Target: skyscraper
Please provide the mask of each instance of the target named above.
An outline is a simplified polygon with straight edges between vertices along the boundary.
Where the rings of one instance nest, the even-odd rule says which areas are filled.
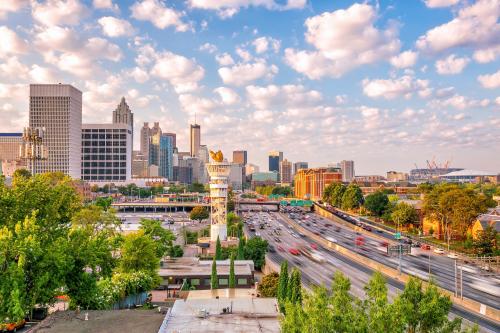
[[[16,160],[20,158],[20,147],[23,142],[22,137],[22,133],[0,133],[0,161],[5,160],[5,161],[9,160]]]
[[[132,160],[133,143],[134,125],[133,114],[130,108],[126,102],[124,97],[122,97],[120,102],[117,107],[113,112],[113,117],[112,124],[124,124],[128,125],[131,131],[132,146],[130,150],[130,155],[131,153],[130,159]]]
[[[44,145],[47,149],[47,159],[38,161],[29,169],[37,173],[60,171],[74,178],[80,179],[81,173],[81,146],[82,124],[82,92],[70,85],[66,84],[30,84],[30,91],[29,120],[29,127],[33,129],[38,128],[45,128],[43,140]],[[28,161],[30,164],[36,161]]]
[[[280,162],[280,168],[279,172],[280,176],[280,182],[283,183],[291,183],[292,181],[292,163],[286,159],[284,159],[284,160]]]
[[[201,132],[200,125],[199,125],[195,123],[195,124],[190,125],[190,151],[191,157],[198,157],[199,155],[199,151],[201,140]]]
[[[173,178],[173,145],[172,136],[164,135],[158,132],[151,137],[150,148],[149,164],[158,166],[158,175],[167,179],[172,180]]]
[[[144,159],[149,160],[149,147],[151,132],[151,130],[148,122],[144,122],[144,124],[142,128],[141,127],[140,142],[140,152]]]
[[[231,162],[235,163],[245,166],[247,163],[247,151],[243,150],[236,150],[238,151],[233,151],[233,161]]]
[[[294,168],[293,173],[295,174],[299,171],[297,170],[304,169],[308,169],[308,163],[306,162],[295,162],[294,164]]]
[[[163,135],[168,136],[172,138],[172,143],[174,148],[177,148],[176,141],[176,133],[162,133]]]
[[[279,172],[279,164],[283,159],[283,152],[273,151],[272,150],[269,154],[269,171],[274,171]]]
[[[344,160],[340,162],[340,165],[342,173],[342,181],[345,182],[350,182],[354,179],[355,175],[354,166],[354,161],[350,160]]]

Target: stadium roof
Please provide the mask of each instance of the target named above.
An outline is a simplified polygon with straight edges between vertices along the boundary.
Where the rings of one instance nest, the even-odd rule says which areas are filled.
[[[484,171],[472,170],[468,169],[464,169],[464,170],[455,171],[439,176],[442,177],[451,177],[470,176],[495,176],[499,173],[494,172]]]

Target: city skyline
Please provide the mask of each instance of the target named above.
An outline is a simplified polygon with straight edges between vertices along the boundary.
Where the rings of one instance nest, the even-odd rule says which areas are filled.
[[[9,6],[0,7],[0,35],[6,43],[0,49],[0,113],[5,121],[0,124],[0,132],[21,132],[28,123],[29,83],[67,83],[82,91],[83,123],[111,123],[112,114],[123,95],[134,112],[134,149],[138,149],[142,122],[159,122],[164,131],[176,133],[180,151],[189,151],[189,124],[193,124],[196,113],[203,143],[210,148],[221,149],[228,157],[233,150],[248,150],[248,161],[265,169],[269,150],[280,150],[290,162],[307,161],[312,168],[343,160],[354,160],[357,174],[384,174],[388,170],[408,171],[416,165],[423,167],[435,157],[439,164],[451,159],[451,167],[496,171],[500,168],[500,99],[499,44],[493,31],[499,31],[500,1],[485,0],[470,4],[463,1],[420,1],[409,4],[387,1],[358,4],[346,1],[330,4],[307,1],[263,2],[263,6],[252,6],[250,1],[237,1],[225,6],[214,4],[200,8],[201,1],[173,4],[157,0],[135,1],[73,1],[56,10],[57,1],[28,5],[26,1],[12,1]],[[445,29],[456,31],[458,25],[479,24],[474,37],[466,31],[457,38],[439,39]],[[328,29],[335,24],[345,36],[332,35]],[[272,17],[283,25],[278,27],[265,17]],[[415,18],[423,15],[427,17],[424,23]],[[152,17],[150,11],[165,14]]]

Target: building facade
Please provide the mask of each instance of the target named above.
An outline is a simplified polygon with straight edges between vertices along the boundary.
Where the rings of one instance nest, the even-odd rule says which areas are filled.
[[[81,143],[82,147],[81,152],[81,179],[90,182],[100,182],[109,183],[124,182],[129,181],[132,177],[132,132],[131,127],[127,124],[119,123],[113,124],[83,124],[81,132]]]
[[[147,172],[149,164],[149,162],[142,153],[141,151],[133,151],[132,158],[132,178],[139,178],[148,177],[148,173]]]
[[[140,136],[140,152],[143,157],[147,160],[149,160],[149,145],[151,133],[151,130],[148,122],[144,122],[142,129],[141,127]]]
[[[323,193],[325,187],[332,183],[342,181],[342,173],[337,170],[339,169],[331,168],[314,168],[312,169],[300,169],[294,177],[295,187],[294,185],[295,197],[300,199],[321,200]]]
[[[150,153],[149,164],[158,166],[158,176],[166,178],[172,181],[173,177],[173,142],[172,137],[168,135],[164,135],[160,133],[157,133],[151,137],[150,148]]]
[[[286,159],[284,159],[284,160],[280,162],[280,168],[279,172],[280,176],[280,182],[283,183],[292,183],[293,178],[292,177],[292,163]]]
[[[242,190],[243,188],[243,183],[244,181],[242,169],[244,169],[241,164],[237,163],[231,163],[230,171],[229,176],[229,184],[233,190]]]
[[[293,173],[294,175],[299,171],[297,170],[304,169],[308,169],[308,163],[306,162],[295,162],[293,165]]]
[[[20,157],[20,148],[23,142],[22,133],[0,133],[0,161],[5,161],[18,160]]]
[[[238,151],[233,151],[233,161],[231,162],[239,164],[243,166],[247,165],[248,161],[247,160],[247,151],[241,150],[236,150]]]
[[[283,152],[273,151],[272,150],[269,154],[268,158],[269,160],[269,167],[268,169],[271,173],[271,171],[275,171],[279,173],[279,165],[280,163],[283,159]]]
[[[354,161],[348,160],[344,160],[340,162],[340,164],[342,172],[342,181],[345,182],[350,182],[354,179],[355,175],[354,166]]]
[[[410,176],[406,173],[402,172],[391,171],[388,171],[387,174],[387,178],[386,176],[387,181],[391,182],[395,182],[408,181],[409,177]]]
[[[43,160],[28,160],[29,167],[35,174],[47,172],[60,171],[74,178],[80,178],[81,174],[81,165],[82,157],[81,153],[82,137],[82,92],[70,85],[66,84],[30,84],[30,90],[29,113],[29,128],[45,128],[43,142],[47,150],[47,158]]]
[[[199,152],[201,141],[201,130],[200,125],[196,124],[191,124],[190,127],[190,153],[191,157],[197,157],[199,156]]]
[[[175,150],[177,148],[176,141],[176,133],[161,133],[164,135],[172,138],[172,143]]]

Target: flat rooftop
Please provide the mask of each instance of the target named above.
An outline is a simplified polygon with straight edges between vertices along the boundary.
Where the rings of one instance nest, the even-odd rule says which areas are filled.
[[[280,332],[279,315],[277,308],[277,300],[274,298],[257,298],[252,295],[251,291],[247,290],[238,290],[221,289],[217,290],[190,291],[187,299],[176,301],[171,311],[166,316],[163,324],[158,333],[201,332],[243,332],[247,333],[258,332]],[[222,308],[232,307],[232,313],[222,314]],[[206,316],[200,314],[207,312]],[[214,298],[219,295],[219,299]]]

